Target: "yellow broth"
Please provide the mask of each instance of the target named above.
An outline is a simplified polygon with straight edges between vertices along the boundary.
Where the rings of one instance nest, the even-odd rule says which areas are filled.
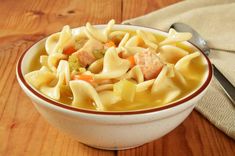
[[[150,88],[149,90],[142,92],[137,92],[136,94],[133,102],[130,102],[122,100],[116,103],[112,104],[104,104],[105,110],[106,111],[124,111],[139,110],[157,107],[160,107],[166,105],[166,103],[162,102],[162,98],[161,95],[153,96],[151,94]],[[203,62],[203,60],[202,56],[198,56],[200,57],[194,59],[190,65],[190,71],[189,75],[193,75],[193,78],[188,79],[186,78],[187,83],[190,84],[186,88],[182,85],[180,85],[180,83],[175,82],[175,83],[181,90],[181,94],[173,101],[171,103],[180,99],[186,96],[195,90],[200,85],[203,78],[206,70],[206,66]],[[44,48],[43,50],[39,51],[32,60],[32,61],[29,67],[29,72],[40,69],[41,65],[39,59],[40,61],[40,55],[45,55],[46,53]],[[60,102],[67,105],[71,105],[73,100],[72,94],[67,91],[64,91],[62,88],[61,93],[61,97],[59,101]],[[92,101],[88,101],[87,103],[78,104],[80,108],[96,110],[96,108]],[[178,43],[174,45],[185,50],[191,53],[195,51],[196,50],[192,48],[185,44],[182,43]],[[158,42],[164,41],[165,37],[161,35],[154,34]],[[130,32],[131,36],[136,33],[133,31],[126,30],[126,32]],[[143,44],[142,47],[146,47]],[[119,41],[116,41],[116,45],[117,43]],[[164,95],[164,93],[161,94]]]

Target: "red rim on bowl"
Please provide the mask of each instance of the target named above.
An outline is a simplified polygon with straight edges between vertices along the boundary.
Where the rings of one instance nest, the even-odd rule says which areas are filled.
[[[178,101],[170,103],[170,104],[164,106],[153,108],[145,109],[141,110],[125,111],[119,111],[115,112],[113,111],[107,112],[109,111],[104,111],[100,112],[100,111],[84,109],[70,106],[53,100],[48,98],[45,96],[39,93],[28,84],[24,78],[21,68],[22,66],[22,61],[24,57],[31,47],[36,44],[36,43],[31,46],[27,49],[25,51],[20,57],[17,64],[16,69],[20,80],[28,90],[36,96],[36,97],[41,99],[49,103],[59,107],[73,111],[77,111],[78,112],[94,114],[109,115],[123,115],[140,114],[149,113],[158,111],[174,107],[179,105],[183,103],[192,99],[201,93],[209,84],[212,78],[212,65],[208,57],[203,53],[201,49],[200,49],[195,45],[189,42],[191,44],[199,50],[206,60],[208,65],[208,75],[206,81],[202,84],[200,88],[190,95]],[[153,28],[148,28],[151,29],[156,30],[164,32],[164,31]],[[131,26],[133,25],[129,25],[127,26]],[[142,27],[144,26],[139,26]]]

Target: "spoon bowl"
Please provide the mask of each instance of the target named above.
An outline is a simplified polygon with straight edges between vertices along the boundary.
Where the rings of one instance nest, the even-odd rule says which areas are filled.
[[[198,48],[199,48],[208,56],[210,52],[210,48],[207,46],[207,42],[202,38],[200,34],[191,27],[190,26],[183,23],[175,23],[171,25],[170,28],[172,28],[178,31],[179,32],[190,32],[193,36],[189,41],[194,44],[198,46]]]

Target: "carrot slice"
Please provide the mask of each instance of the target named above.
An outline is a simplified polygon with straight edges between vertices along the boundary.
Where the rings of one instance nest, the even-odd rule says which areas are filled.
[[[136,65],[134,57],[134,55],[131,56],[127,57],[129,58],[125,58],[130,62],[130,68],[132,68]]]
[[[77,50],[73,47],[75,46],[69,46],[63,49],[63,54],[70,55],[76,51]]]
[[[94,80],[93,76],[89,75],[73,75],[72,78],[72,80],[82,80],[88,82],[88,83],[92,83]]]
[[[111,47],[116,47],[115,43],[113,41],[109,41],[105,43],[104,46],[108,48]]]

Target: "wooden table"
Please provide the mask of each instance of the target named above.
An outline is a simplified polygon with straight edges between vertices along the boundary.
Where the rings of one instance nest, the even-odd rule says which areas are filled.
[[[148,1],[136,0],[67,0],[40,0],[34,1],[26,0],[22,1],[6,0],[0,1],[0,102],[0,156],[35,156],[40,155],[45,156],[49,155],[62,156],[78,156],[85,155],[93,156],[97,155],[102,156],[115,155],[124,156],[165,155],[173,155],[188,156],[193,155],[197,156],[206,155],[220,155],[222,156],[235,155],[235,141],[224,134],[215,127],[197,112],[195,111],[179,126],[169,134],[155,141],[133,149],[121,151],[106,151],[92,148],[82,144],[70,138],[48,124],[35,109],[29,99],[22,91],[17,82],[15,74],[15,65],[18,58],[28,47],[42,38],[54,32],[60,31],[63,25],[68,24],[73,27],[77,27],[89,21],[94,24],[105,23],[113,18],[119,23],[123,20],[139,16],[164,7],[178,1],[179,0],[146,0]]]

